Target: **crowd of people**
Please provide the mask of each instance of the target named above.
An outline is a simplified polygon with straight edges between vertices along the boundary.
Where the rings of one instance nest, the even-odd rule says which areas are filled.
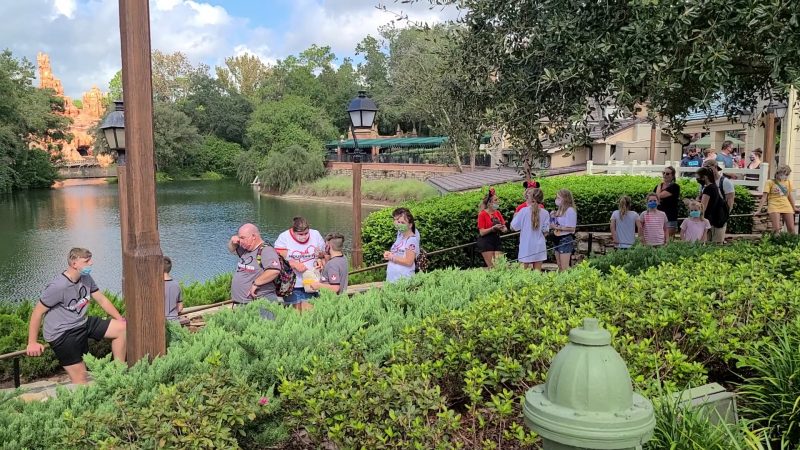
[[[245,305],[257,299],[278,300],[300,311],[311,309],[309,302],[325,289],[340,295],[347,293],[349,264],[344,252],[345,237],[339,233],[329,233],[324,237],[302,217],[294,217],[290,228],[280,234],[274,244],[264,241],[256,224],[243,224],[227,243],[227,249],[238,259],[231,283],[230,297],[234,306]],[[722,173],[725,168],[740,167],[741,159],[732,154],[730,142],[726,142],[719,154],[707,151],[705,159],[700,159],[695,148],[690,147],[680,166],[697,168],[695,176],[701,190],[697,198],[683,198],[674,167],[665,167],[660,181],[646,197],[646,209],[640,213],[634,212],[632,199],[626,195],[621,196],[610,218],[611,237],[616,248],[624,251],[638,242],[650,246],[666,245],[678,233],[682,241],[722,243],[735,199],[734,184]],[[113,357],[122,362],[126,357],[126,321],[92,279],[92,253],[86,248],[72,248],[67,256],[67,268],[46,286],[31,314],[26,352],[30,356],[40,356],[45,347],[38,342],[39,330],[43,325],[43,335],[74,384],[88,382],[88,373],[81,357],[88,352],[88,338],[110,340]],[[578,226],[578,213],[572,192],[565,188],[557,191],[554,201],[556,208],[548,212],[544,206],[544,193],[536,181],[523,182],[524,198],[508,224],[500,211],[500,200],[491,187],[478,206],[476,246],[488,269],[502,253],[501,235],[511,229],[519,232],[518,263],[539,271],[552,248],[559,271],[569,269],[576,244],[575,233]],[[419,234],[411,210],[397,207],[392,214],[396,237],[394,243],[382,255],[386,265],[386,282],[392,282],[412,275],[425,263]],[[774,178],[767,181],[756,211],[767,210],[774,231],[779,232],[784,224],[790,233],[796,233],[794,216],[797,212],[789,166],[781,165],[776,169]],[[165,296],[164,314],[167,320],[177,321],[183,309],[181,286],[171,276],[172,260],[164,256],[163,269]],[[87,317],[89,301],[94,299],[110,318]],[[751,154],[749,168],[757,168],[761,163],[761,150],[756,148]],[[689,217],[681,221],[678,216],[681,202],[686,203]]]

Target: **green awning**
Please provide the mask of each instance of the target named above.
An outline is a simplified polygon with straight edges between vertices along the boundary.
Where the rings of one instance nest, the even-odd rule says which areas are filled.
[[[367,139],[358,139],[358,148],[386,147],[405,148],[434,148],[439,147],[449,140],[447,136],[439,136],[437,137],[407,137],[389,138]],[[354,148],[355,145],[353,139],[341,141],[331,141],[326,144],[326,148]]]
[[[697,146],[702,148],[710,146],[711,142],[711,135],[709,134],[690,144]],[[741,140],[728,135],[726,135],[724,140],[731,141],[734,147],[741,147],[745,145],[745,142]],[[721,146],[722,142],[717,142],[717,145]]]

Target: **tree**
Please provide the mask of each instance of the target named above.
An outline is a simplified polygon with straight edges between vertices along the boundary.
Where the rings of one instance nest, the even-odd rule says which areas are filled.
[[[122,75],[121,70],[118,70],[109,82],[108,86],[109,92],[106,97],[108,104],[113,104],[114,101],[121,100],[123,99],[123,94]]]
[[[242,147],[236,143],[228,142],[215,136],[211,135],[205,138],[196,156],[192,161],[195,173],[200,174],[208,171],[212,171],[228,177],[233,177],[237,175],[237,169],[236,165],[237,159],[243,151]]]
[[[58,97],[50,90],[43,90],[35,88],[32,83],[34,78],[34,66],[26,59],[16,60],[8,49],[0,53],[0,116],[0,192],[36,187],[49,187],[58,176],[47,151],[31,149],[32,146],[40,146],[49,149],[55,146],[54,142],[58,139],[68,138],[67,129],[70,119],[58,114],[64,107],[63,99]]]
[[[171,173],[182,172],[190,169],[192,160],[198,152],[202,139],[196,127],[192,125],[190,118],[173,104],[162,102],[155,102],[153,118],[154,134],[154,145],[156,161],[156,170]]]
[[[790,2],[751,2],[747,0],[712,0],[701,2],[670,2],[646,0],[612,0],[601,2],[569,2],[553,0],[537,0],[521,3],[490,0],[466,0],[460,3],[466,12],[461,21],[468,28],[460,51],[472,83],[480,84],[490,79],[492,109],[497,119],[520,145],[540,152],[544,138],[571,147],[585,145],[591,125],[601,125],[608,134],[614,127],[614,116],[606,121],[602,109],[612,106],[624,114],[646,105],[650,119],[666,121],[677,132],[683,125],[683,116],[692,109],[709,110],[721,106],[731,117],[743,109],[753,108],[759,98],[784,98],[788,86],[798,84],[800,65],[796,57],[800,49],[800,40],[797,4]]]
[[[265,188],[281,193],[285,192],[295,184],[312,181],[324,175],[324,151],[320,148],[306,148],[300,145],[292,145],[283,149],[277,149],[269,154],[261,171],[259,177]]]
[[[224,140],[240,144],[244,144],[245,131],[252,109],[250,102],[242,95],[236,92],[226,91],[219,81],[211,78],[206,74],[197,74],[191,77],[191,92],[180,104],[180,108],[190,117],[192,122],[202,134],[212,134]]]
[[[267,154],[274,150],[286,149],[294,143],[309,149],[322,149],[325,141],[335,138],[337,132],[323,110],[313,105],[309,99],[296,96],[288,96],[278,101],[263,103],[252,115],[247,130],[247,141],[250,148],[263,154]]]
[[[215,70],[217,77],[221,86],[229,92],[235,92],[247,98],[253,98],[257,91],[264,82],[271,69],[266,65],[256,56],[249,54],[242,54],[244,55],[226,57],[224,67],[217,66]]]
[[[196,67],[193,66],[186,55],[180,52],[167,54],[155,49],[152,53],[152,85],[154,101],[169,102],[176,102],[185,98],[191,93],[191,81],[193,76],[207,74],[209,69],[207,65],[201,64]]]

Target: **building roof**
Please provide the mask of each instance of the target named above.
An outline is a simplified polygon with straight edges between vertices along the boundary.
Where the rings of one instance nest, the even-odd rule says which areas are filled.
[[[415,148],[434,148],[442,146],[449,138],[441,135],[437,137],[392,137],[372,139],[358,139],[358,148],[386,147]],[[356,143],[351,139],[341,141],[331,141],[326,144],[326,148],[354,148]]]
[[[466,172],[457,174],[440,176],[430,178],[426,181],[442,193],[465,191],[467,190],[478,189],[484,186],[488,186],[517,181],[521,181],[523,178],[516,170],[506,167],[501,168],[477,170],[472,172]],[[572,166],[555,169],[549,169],[545,170],[543,176],[550,176],[581,171],[586,169],[584,165]]]

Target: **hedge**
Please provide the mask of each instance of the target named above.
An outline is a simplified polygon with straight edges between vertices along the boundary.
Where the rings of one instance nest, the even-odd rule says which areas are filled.
[[[169,446],[272,448],[402,448],[484,447],[531,448],[537,437],[524,428],[519,408],[521,395],[527,387],[541,382],[553,356],[566,343],[568,330],[587,316],[598,317],[613,335],[613,344],[627,362],[636,388],[654,396],[660,388],[675,389],[708,381],[734,382],[736,362],[743,358],[757,358],[772,340],[769,325],[800,318],[800,299],[795,293],[800,277],[800,247],[767,243],[753,247],[747,258],[725,246],[692,259],[661,264],[634,275],[613,267],[607,275],[585,264],[567,272],[544,274],[501,264],[496,270],[433,271],[348,299],[324,293],[312,312],[301,314],[264,301],[211,315],[204,330],[171,343],[166,356],[128,368],[110,361],[86,358],[96,383],[42,403],[25,404],[0,398],[0,448],[123,448],[152,447],[154,442]],[[202,414],[190,414],[192,401],[204,408]],[[274,320],[264,318],[266,309],[274,313]]]
[[[560,188],[569,188],[573,193],[577,206],[579,224],[608,224],[612,212],[616,210],[619,197],[623,195],[631,196],[636,212],[645,210],[646,194],[652,191],[658,182],[657,178],[641,176],[596,176],[579,175],[545,178],[540,182],[545,195],[545,205],[548,210],[555,209],[554,198]],[[421,236],[422,246],[427,252],[473,242],[477,237],[477,219],[478,205],[488,189],[478,191],[448,194],[444,196],[419,202],[404,203],[414,214]],[[392,223],[391,213],[394,208],[386,208],[370,214],[363,224],[362,231],[364,258],[367,264],[381,263],[383,252],[391,246],[396,236]],[[523,201],[523,189],[519,183],[496,185],[496,191],[500,201],[500,210],[506,220],[510,221],[517,205]],[[437,255],[430,260],[432,268],[449,267],[470,267],[470,249]],[[755,206],[753,198],[745,188],[737,186],[733,214],[751,214]],[[749,233],[752,229],[752,217],[731,218],[728,228],[728,233]],[[696,198],[700,186],[692,179],[679,179],[683,198]],[[608,231],[608,225],[581,229],[584,230]],[[688,212],[681,201],[679,214],[685,218]],[[516,239],[509,239],[509,250],[516,245]]]

